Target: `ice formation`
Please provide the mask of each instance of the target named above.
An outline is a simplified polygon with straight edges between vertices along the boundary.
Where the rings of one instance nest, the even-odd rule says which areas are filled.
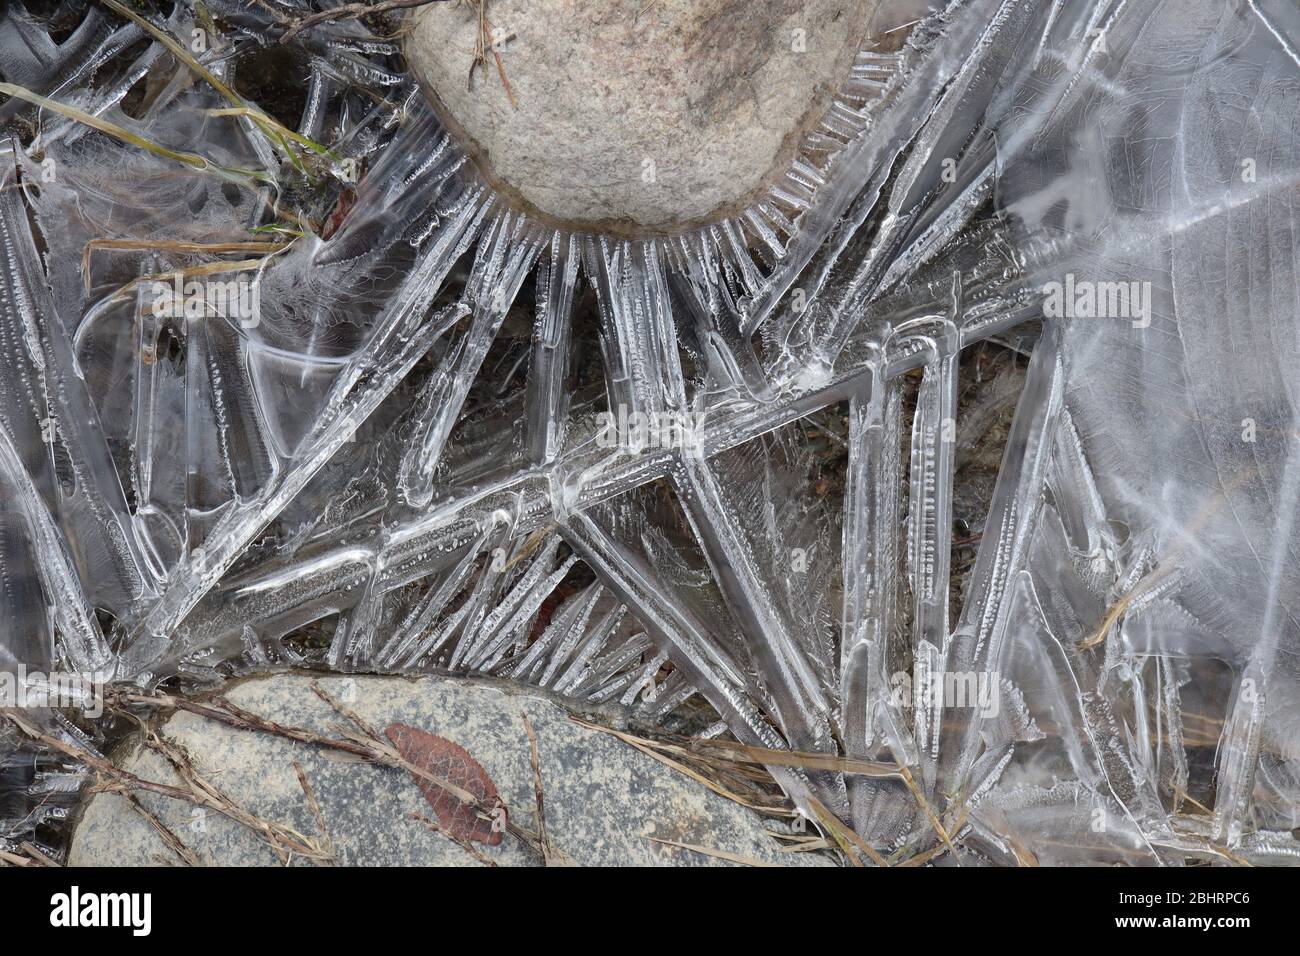
[[[358,671],[483,673],[548,687],[579,702],[618,700],[661,722],[701,698],[736,740],[777,751],[770,769],[801,808],[825,827],[823,808],[891,861],[1092,863],[1284,862],[1300,856],[1300,576],[1297,287],[1300,15],[1289,0],[962,0],[896,3],[784,177],[742,214],[664,239],[560,233],[510,208],[482,179],[434,118],[392,43],[351,20],[328,21],[278,43],[286,24],[314,9],[300,0],[177,2],[168,14],[126,19],[119,5],[8,4],[0,30],[1,116],[13,132],[0,151],[0,662],[108,673],[118,682],[208,687],[230,674],[288,664]],[[1012,337],[1034,349],[970,580],[956,607],[950,590],[959,357],[975,342]],[[22,797],[75,790],[75,770],[3,729],[0,839],[29,832],[64,802]],[[841,406],[848,425],[843,500],[821,493],[807,422]],[[257,312],[192,300],[190,280],[251,283]],[[254,99],[258,77],[285,60],[302,73],[293,107]],[[52,713],[55,732],[81,733]]]

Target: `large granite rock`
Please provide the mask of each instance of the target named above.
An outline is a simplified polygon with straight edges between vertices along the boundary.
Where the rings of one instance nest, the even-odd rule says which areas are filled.
[[[491,0],[483,10],[510,90],[503,83],[492,51],[468,83],[481,24],[476,3],[435,3],[416,8],[406,46],[408,60],[446,124],[456,132],[495,187],[527,211],[554,224],[628,234],[664,233],[736,213],[789,166],[801,136],[817,123],[850,70],[878,0],[605,0],[595,4],[566,0]]]
[[[527,714],[537,735],[548,831],[554,846],[576,863],[590,865],[705,865],[721,860],[653,841],[650,837],[706,847],[769,862],[792,864],[826,863],[826,859],[781,853],[759,817],[612,737],[577,725],[551,700],[476,683],[432,678],[320,677],[321,687],[379,730],[398,722],[447,738],[470,753],[490,775],[514,822],[527,829],[534,828],[534,777],[522,714]],[[159,729],[162,736],[184,747],[201,773],[249,811],[313,837],[319,832],[292,763],[300,764],[314,792],[339,863],[346,865],[480,865],[464,848],[412,818],[413,812],[437,819],[408,771],[341,759],[338,753],[264,733],[236,730],[198,716],[178,712]],[[148,865],[177,862],[155,828],[119,794],[93,796],[73,831],[69,862],[74,865]],[[275,852],[252,831],[212,811],[201,812],[188,803],[142,792],[139,799],[203,862],[220,865],[278,865]],[[276,722],[332,736],[341,717],[311,690],[311,676],[285,674],[242,681],[225,695],[235,705]],[[172,768],[152,751],[128,744],[115,758],[120,766],[147,779],[176,784]],[[538,864],[537,856],[507,835],[498,846],[471,845],[501,866]]]

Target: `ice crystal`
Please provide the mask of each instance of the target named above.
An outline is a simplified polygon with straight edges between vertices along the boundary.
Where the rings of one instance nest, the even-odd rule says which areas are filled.
[[[550,688],[580,703],[619,701],[662,723],[701,699],[744,744],[875,762],[877,775],[775,760],[771,771],[814,821],[823,805],[885,855],[965,862],[1180,862],[1294,857],[1300,816],[1300,547],[1296,245],[1300,15],[1285,0],[953,0],[862,51],[834,104],[784,177],[742,215],[668,238],[637,240],[556,232],[509,208],[439,126],[393,45],[352,20],[324,24],[281,46],[276,37],[307,5],[209,0],[148,21],[171,37],[208,36],[198,61],[248,100],[240,109],[141,26],[101,6],[60,5],[53,16],[10,3],[0,24],[0,69],[6,82],[112,125],[117,134],[15,96],[0,106],[13,131],[0,154],[0,663],[106,672],[119,682],[200,686],[269,666],[491,675]],[[1034,349],[971,574],[954,604],[954,475],[960,454],[959,375],[964,350],[995,337]],[[158,287],[199,277],[252,283],[257,316],[158,309]],[[847,463],[830,496],[813,439],[828,411],[846,423]],[[610,421],[692,422],[692,442],[607,440]],[[257,102],[267,63],[287,63],[301,102]],[[278,132],[264,108],[324,152]]]

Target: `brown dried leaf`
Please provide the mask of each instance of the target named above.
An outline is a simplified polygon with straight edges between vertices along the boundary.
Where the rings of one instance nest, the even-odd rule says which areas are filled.
[[[385,734],[406,760],[415,766],[473,794],[482,806],[489,808],[501,807],[500,813],[505,814],[495,784],[481,765],[462,747],[446,739],[407,725],[394,723],[386,728]],[[502,838],[501,827],[494,829],[491,821],[482,819],[474,807],[462,803],[455,795],[423,778],[415,777],[415,782],[431,806],[443,829],[459,841],[476,841],[491,845],[499,844]]]

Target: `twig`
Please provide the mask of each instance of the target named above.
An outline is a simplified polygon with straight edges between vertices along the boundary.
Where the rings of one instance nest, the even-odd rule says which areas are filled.
[[[411,813],[412,818],[423,824],[430,830],[451,840],[484,866],[497,867],[497,863],[488,858],[467,841],[419,813]]]
[[[128,705],[135,704],[183,711],[213,720],[241,730],[261,731],[288,738],[303,743],[319,745],[345,751],[369,760],[373,757],[370,748],[347,741],[336,740],[305,730],[279,724],[242,709],[227,700],[221,699],[220,706],[213,706],[162,693],[150,694],[109,690],[109,704]]]
[[[1011,834],[1007,834],[1006,837],[1007,842],[1011,849],[1019,867],[1036,867],[1040,865],[1036,856],[1021,841]]]
[[[176,161],[198,170],[218,172],[230,177],[244,177],[260,182],[272,182],[271,178],[265,171],[221,166],[196,153],[171,149],[146,139],[131,131],[70,105],[51,99],[19,86],[6,82],[0,82],[0,93],[22,100],[59,114],[158,156]]]
[[[60,867],[60,864],[54,860],[29,841],[22,841],[19,846],[26,853],[41,866],[55,868]]]
[[[661,844],[691,851],[704,855],[740,864],[756,867],[776,867],[776,864],[722,850],[670,840],[661,839],[653,837],[646,837],[650,841]]]
[[[92,253],[96,250],[151,251],[169,251],[187,254],[196,254],[200,253],[221,254],[245,251],[262,252],[279,252],[287,248],[289,243],[266,241],[251,241],[216,243],[202,243],[179,241],[130,240],[102,238],[95,238],[86,243],[82,258],[82,271],[88,292],[90,287],[90,264]]]
[[[201,803],[192,793],[178,787],[146,780],[119,768],[91,751],[68,743],[44,732],[12,712],[5,712],[5,716],[27,736],[81,762],[113,783],[99,788],[102,792],[116,792],[128,789],[138,789],[193,803]]]
[[[1110,607],[1096,631],[1088,638],[1077,645],[1078,650],[1090,649],[1104,641],[1112,628],[1124,615],[1130,605],[1138,598],[1150,592],[1179,566],[1182,556],[1201,530],[1221,509],[1228,500],[1227,496],[1247,479],[1248,473],[1243,471],[1224,484],[1220,493],[1207,501],[1182,531],[1178,545],[1170,551],[1166,559],[1158,562],[1157,566],[1149,571]]]
[[[735,756],[729,758],[735,761],[752,763],[767,766],[791,766],[814,770],[824,770],[875,778],[902,778],[902,773],[898,767],[886,763],[842,757],[834,754],[808,753],[753,746],[730,741],[710,740],[697,742],[695,746],[700,749],[715,748],[731,751]]]
[[[155,735],[148,736],[145,741],[169,760],[186,786],[180,787],[148,780],[118,767],[89,749],[75,745],[42,731],[18,713],[6,711],[2,714],[28,736],[51,748],[80,761],[95,772],[100,780],[91,788],[92,792],[125,792],[135,790],[151,792],[213,810],[265,836],[283,860],[282,842],[293,850],[312,857],[320,854],[306,838],[287,827],[260,818],[240,806],[216,788],[210,785],[197,773],[184,755],[165,744]]]
[[[384,738],[380,736],[378,730],[341,702],[336,699],[322,688],[317,681],[313,680],[310,685],[313,692],[339,714],[351,722],[368,738],[379,743],[385,743]]]
[[[136,795],[128,793],[123,795],[134,810],[153,826],[167,846],[188,866],[200,866],[201,862],[196,854],[180,840],[178,836],[158,817],[143,805]]]
[[[805,835],[783,833],[771,830],[764,830],[766,835],[775,839],[787,841],[787,845],[778,847],[778,853],[799,853],[812,852],[836,848],[834,843],[815,834]]]
[[[305,172],[300,161],[289,146],[290,140],[318,154],[332,156],[325,147],[303,136],[262,111],[249,106],[236,91],[205,67],[169,33],[138,14],[118,0],[99,0],[105,5],[121,16],[135,23],[161,43],[174,57],[207,82],[260,128],[281,147],[287,158]]]
[[[897,858],[903,850],[896,851],[892,858],[896,860],[895,865],[902,867],[913,867],[920,866],[943,853],[948,851],[948,846],[936,837],[938,841],[928,850],[897,862]],[[970,808],[964,796],[948,815],[955,816],[955,821],[947,828],[951,834],[960,834],[965,825],[970,812]]]
[[[878,867],[888,867],[888,863],[882,855],[872,847],[855,831],[844,824],[812,794],[807,794],[807,800],[821,822],[854,865],[862,866],[855,850],[865,855]]]
[[[905,779],[906,769],[873,762],[853,760],[832,755],[793,753],[723,741],[695,742],[698,748],[713,746],[726,751],[723,760],[752,763],[803,766],[818,769],[832,769],[871,776]],[[617,738],[653,758],[691,777],[719,795],[759,812],[774,812],[769,808],[755,805],[734,794],[686,766],[657,751],[661,749],[690,756],[703,757],[699,752],[635,736],[570,716],[572,721],[586,728],[601,731]],[[821,825],[830,835],[852,865],[861,866],[860,856],[865,856],[878,866],[887,867],[890,863],[857,833],[842,823],[815,797],[808,795],[810,806]],[[816,841],[820,845],[800,847],[800,851],[804,852],[829,846],[825,841]],[[937,830],[946,839],[947,834],[940,825]],[[932,823],[939,823],[930,812]]]
[[[534,776],[535,803],[536,807],[535,812],[538,838],[543,850],[544,857],[549,858],[549,843],[546,829],[544,807],[544,799],[537,736],[526,713],[521,715],[524,726],[529,740],[530,750],[530,760]]]
[[[508,99],[513,109],[518,110],[518,104],[505,72],[503,63],[497,45],[513,38],[514,34],[508,34],[499,40],[495,36],[495,29],[487,19],[485,14],[487,0],[470,0],[476,5],[478,12],[478,23],[474,56],[471,62],[467,79],[467,91],[472,85],[475,68],[485,68],[487,51],[491,51],[500,78]]]
[[[474,794],[408,761],[365,721],[313,682],[312,691],[361,730],[357,732],[342,728],[343,739],[328,737],[300,728],[279,724],[242,709],[227,700],[221,700],[219,705],[204,704],[165,694],[145,694],[125,692],[109,692],[110,701],[119,704],[134,704],[180,710],[220,722],[237,729],[264,732],[314,746],[345,752],[369,762],[401,769],[446,791],[462,803],[474,809],[481,819],[492,820],[494,808],[486,807]],[[541,849],[533,835],[509,821],[507,816],[506,830],[540,855]]]
[[[145,739],[146,746],[163,756],[172,766],[177,775],[187,784],[192,792],[224,815],[259,833],[285,866],[290,862],[290,854],[296,853],[313,860],[329,859],[329,855],[315,842],[291,827],[260,817],[245,808],[201,775],[186,752],[177,745],[149,732]]]
[[[542,851],[544,863],[548,866],[575,866],[574,861],[552,843],[546,829],[544,807],[543,787],[537,736],[526,713],[522,717],[530,744],[530,759],[534,775],[534,781],[538,835],[538,842]]]
[[[915,782],[910,772],[904,764],[900,762],[898,768],[905,783],[937,834],[952,855],[956,863],[960,866],[960,859],[946,829],[935,813],[929,802]]]
[[[177,279],[184,280],[195,277],[259,270],[265,266],[266,258],[231,261],[220,260],[169,272],[141,275],[129,281],[112,292],[106,298],[112,301],[124,298],[146,283],[155,282],[171,282]]]
[[[570,720],[582,727],[610,735],[624,742],[650,757],[693,779],[718,795],[756,812],[778,815],[788,815],[783,809],[761,806],[745,799],[682,763],[669,757],[665,752],[686,755],[690,753],[684,749],[645,738],[640,738],[630,734],[570,716]]]
[[[288,23],[280,42],[285,43],[303,31],[317,26],[322,23],[345,19],[355,19],[368,15],[422,6],[434,2],[442,2],[442,0],[383,0],[373,4],[358,2],[344,4]]]
[[[494,38],[489,48],[492,52],[499,76],[508,99],[513,109],[518,110],[518,103],[505,72],[503,63]]]
[[[301,765],[295,760],[292,764],[311,813],[315,822],[325,848],[330,852],[331,862],[337,862],[337,855],[333,842],[330,838],[328,830],[322,811],[311,786]]]

